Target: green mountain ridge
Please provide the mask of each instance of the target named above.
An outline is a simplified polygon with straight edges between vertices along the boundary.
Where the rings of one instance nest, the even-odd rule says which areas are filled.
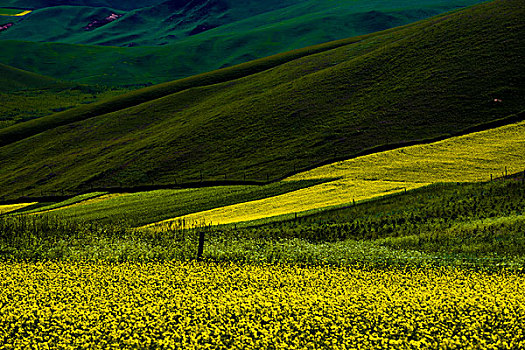
[[[174,1],[138,3],[135,8],[125,10],[110,7],[110,2],[80,2],[74,6],[69,2],[48,2],[57,6],[45,7],[46,2],[26,2],[26,6],[34,3],[35,11],[17,21],[14,26],[0,34],[0,44],[3,50],[0,62],[57,78],[92,84],[119,85],[141,83],[159,83],[192,75],[311,45],[377,31],[409,23],[454,9],[479,3],[481,0],[431,0],[424,3],[414,3],[406,0],[384,1],[364,1],[346,0],[335,3],[309,0],[260,2],[252,0],[241,3],[228,0],[195,0],[190,2]],[[94,20],[100,20],[115,12],[123,16],[117,20],[93,30],[86,31],[84,27]]]
[[[168,90],[184,81],[160,85],[131,93],[108,104],[122,104],[111,113],[102,114],[91,106],[46,117],[43,130],[31,131],[38,121],[23,123],[0,132],[0,141],[15,130],[24,138],[0,148],[0,183],[1,195],[7,197],[36,194],[41,190],[59,188],[75,191],[95,186],[110,186],[173,183],[199,179],[238,179],[261,180],[278,178],[296,169],[306,168],[333,158],[350,157],[366,149],[381,145],[435,137],[498,119],[523,110],[524,92],[522,84],[525,72],[523,56],[524,9],[518,0],[503,1],[499,0],[396,29],[347,41],[342,47],[326,45],[329,49],[250,72],[251,66],[258,67],[266,60],[203,75],[185,81],[188,85],[181,90]],[[134,107],[124,108],[134,98],[139,100]],[[71,119],[53,124],[65,114]]]

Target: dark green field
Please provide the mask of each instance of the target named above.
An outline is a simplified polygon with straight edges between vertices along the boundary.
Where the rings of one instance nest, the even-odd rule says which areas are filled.
[[[94,185],[98,188],[198,181],[201,176],[206,180],[270,180],[338,158],[348,158],[373,147],[452,134],[477,124],[490,122],[523,110],[525,64],[521,57],[524,50],[524,8],[518,0],[490,2],[471,9],[442,16],[397,29],[289,53],[218,71],[137,91],[102,103],[89,105],[0,130],[0,163],[0,195],[11,198],[59,189],[72,193]]]
[[[24,11],[22,10],[10,8],[0,8],[0,22],[3,15],[4,16],[14,16]]]
[[[22,20],[10,19],[16,22],[14,26],[0,34],[2,50],[0,62],[53,77],[82,83],[114,85],[164,82],[311,45],[399,26],[451,10],[479,3],[481,0],[428,0],[423,3],[404,0],[384,1],[345,0],[341,1],[290,0],[250,1],[239,2],[231,0],[173,1],[134,1],[129,3],[110,1],[30,1],[0,1],[1,6],[19,5],[34,8],[33,12]],[[83,29],[91,22],[104,19],[112,13],[123,16],[117,20],[92,30]]]

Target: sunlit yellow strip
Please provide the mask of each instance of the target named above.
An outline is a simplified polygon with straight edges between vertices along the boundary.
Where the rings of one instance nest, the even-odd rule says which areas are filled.
[[[79,206],[83,206],[92,204],[100,202],[107,200],[124,195],[124,193],[120,194],[121,193],[117,193],[113,194],[110,194],[104,195],[97,197],[84,200],[79,202],[64,206],[47,210],[32,213],[32,215],[47,213],[62,210],[71,208]]]
[[[0,205],[0,214],[3,214],[11,212],[37,203],[38,202],[32,202],[30,203],[23,203],[7,205]]]
[[[16,14],[6,14],[0,13],[0,16],[4,16],[19,17],[24,16],[32,12],[31,10],[27,10],[20,13]]]
[[[226,224],[253,220],[343,204],[397,192],[404,188],[412,189],[438,182],[465,182],[488,181],[491,176],[498,177],[504,174],[506,168],[508,174],[525,170],[525,121],[520,123],[449,139],[431,144],[407,147],[374,154],[331,164],[298,174],[286,180],[296,180],[330,178],[341,178],[331,182],[273,197],[219,208],[164,221],[146,226],[163,228],[182,219],[188,224]]]
[[[187,215],[183,217],[187,226],[194,226],[228,224],[250,221],[293,213],[297,213],[320,208],[345,204],[391,194],[424,186],[429,183],[412,183],[381,181],[371,181],[358,180],[354,181],[335,181],[321,184],[277,196],[249,202],[242,203]],[[181,218],[176,218],[145,226],[164,228]]]

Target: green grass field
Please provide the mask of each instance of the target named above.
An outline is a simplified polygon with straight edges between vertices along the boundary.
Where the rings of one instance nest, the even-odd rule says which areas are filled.
[[[124,6],[114,2],[89,1],[56,3],[41,1],[26,1],[23,6],[34,6],[35,11],[0,36],[3,50],[0,62],[54,77],[83,83],[115,85],[145,83],[159,83],[192,75],[311,45],[377,31],[409,23],[457,8],[477,4],[480,0],[428,0],[423,4],[405,0],[385,1],[344,0],[336,2],[322,2],[311,0],[258,1],[250,0],[241,3],[229,0],[190,2],[135,2]],[[87,31],[82,28],[95,19],[103,19],[113,13],[124,15],[116,21],[95,30]]]
[[[122,90],[60,81],[0,64],[0,136],[0,349],[96,348],[155,349],[519,349],[525,348],[525,191],[524,50],[525,8],[522,0],[500,0],[392,30],[320,45],[116,96]],[[209,13],[208,19],[231,20],[235,12],[217,10],[236,3],[231,0],[166,1],[162,0],[59,0],[60,6],[53,0],[3,0],[1,7],[33,6],[44,10],[26,16],[24,22],[53,12],[67,29],[66,14],[96,6],[126,12],[125,22],[148,7],[149,14],[180,7],[173,20]],[[284,31],[305,24],[332,21],[325,29],[347,18],[342,9],[347,5],[375,8],[377,1],[338,1],[246,0],[245,11],[271,3],[305,11],[278,25]],[[72,45],[42,43],[43,61],[62,54]],[[366,14],[372,27],[404,18],[390,18],[384,10]],[[450,0],[418,2],[423,17]],[[408,2],[395,0],[381,5],[394,7]],[[250,34],[261,36],[273,28],[261,28]],[[332,14],[317,11],[328,5],[335,7]],[[119,22],[106,26],[117,36]],[[279,19],[283,11],[264,16]],[[128,48],[107,47],[108,53]],[[118,44],[134,38],[117,37]],[[36,47],[27,42],[27,54]],[[312,28],[303,28],[309,38]]]
[[[139,195],[146,203],[141,205],[134,197],[122,195],[90,202],[48,212],[41,215],[20,215],[24,209],[19,210],[17,215],[7,213],[0,217],[0,249],[4,258],[32,260],[51,259],[110,261],[186,260],[196,258],[198,234],[203,229],[206,237],[204,256],[208,261],[259,264],[305,264],[356,265],[372,267],[405,266],[468,266],[485,269],[498,269],[503,266],[521,268],[525,262],[524,212],[525,188],[521,173],[518,179],[480,183],[460,183],[436,184],[395,195],[308,214],[283,218],[276,222],[201,228],[179,222],[160,232],[131,229],[128,225],[145,221],[144,216],[162,215],[162,209],[168,210],[169,196],[176,211],[197,210],[214,202],[205,202],[198,193],[147,193]],[[242,191],[216,199],[223,202],[239,200],[254,195]],[[224,194],[225,190],[219,188],[207,193]],[[117,203],[122,205],[129,211],[117,209]],[[111,218],[102,211],[110,212]],[[157,206],[153,205],[155,194]]]
[[[94,102],[103,99],[119,95],[129,90],[127,89],[109,89],[105,87],[83,85],[62,81],[0,64],[0,101],[0,128],[7,127],[22,122]]]
[[[525,121],[498,128],[453,138],[430,144],[407,147],[360,157],[328,165],[295,175],[280,182],[264,186],[225,186],[212,188],[173,190],[161,190],[128,194],[118,194],[100,197],[83,202],[84,195],[67,201],[44,207],[22,209],[16,213],[45,212],[52,209],[51,214],[70,220],[94,221],[107,223],[118,222],[134,227],[162,221],[151,226],[156,230],[164,231],[175,227],[180,228],[182,221],[187,227],[194,226],[240,223],[254,221],[285,220],[291,217],[309,215],[314,212],[361,202],[418,188],[434,183],[484,182],[504,176],[525,169],[525,160],[522,156],[522,150],[525,145]]]
[[[524,90],[519,83],[525,70],[523,61],[514,52],[521,52],[523,39],[522,7],[518,1],[494,1],[480,6],[393,30],[293,52],[231,68],[140,90],[112,99],[13,126],[0,131],[2,168],[0,172],[1,197],[11,198],[59,189],[74,193],[94,186],[98,188],[198,181],[201,175],[207,180],[257,180],[278,179],[297,171],[339,159],[350,158],[375,147],[402,145],[411,140],[429,139],[450,134],[522,111]]]

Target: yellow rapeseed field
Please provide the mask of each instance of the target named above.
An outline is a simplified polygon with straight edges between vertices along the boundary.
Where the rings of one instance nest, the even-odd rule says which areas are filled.
[[[420,187],[437,182],[465,182],[488,181],[491,177],[501,177],[507,167],[507,174],[525,170],[525,121],[502,127],[429,144],[401,148],[326,165],[291,177],[285,180],[295,180],[329,178],[340,178],[337,180],[277,196],[260,200],[228,206],[183,216],[186,222],[224,224],[246,221],[349,203]],[[151,225],[160,229],[183,218],[176,218]]]
[[[15,211],[16,210],[21,209],[26,207],[37,203],[38,202],[34,202],[30,203],[22,203],[6,205],[0,205],[0,214],[3,214]]]
[[[39,263],[1,262],[0,269],[0,349],[130,349],[143,348],[176,349],[471,349],[525,349],[525,278],[524,274],[505,271],[495,274],[450,268],[371,270],[349,267],[345,268],[216,264],[190,262],[105,264],[101,263],[43,262]]]
[[[125,193],[114,193],[112,194],[108,194],[99,196],[92,198],[86,199],[79,202],[59,207],[47,210],[39,211],[31,214],[35,215],[38,215],[53,212],[72,208],[80,206],[87,206],[101,202],[107,200],[125,195]]]

